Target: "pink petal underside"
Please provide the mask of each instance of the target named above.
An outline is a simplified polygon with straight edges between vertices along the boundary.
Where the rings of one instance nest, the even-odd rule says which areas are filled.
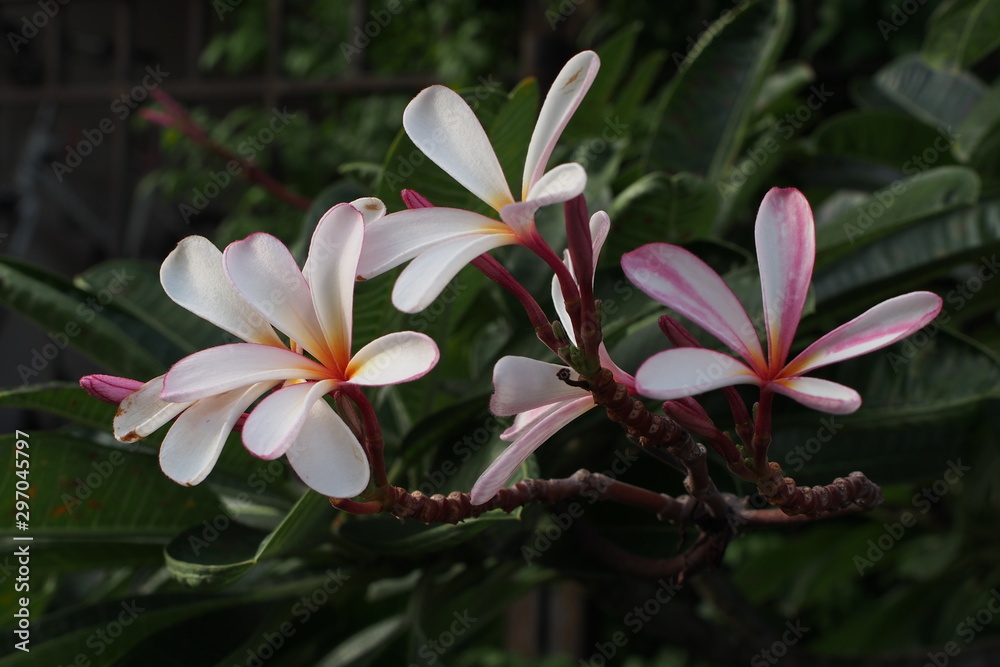
[[[370,477],[370,467],[364,451],[354,435],[343,421],[325,401],[319,399],[312,406],[295,441],[288,449],[286,453],[290,465],[306,485],[324,496],[338,498],[350,498],[359,494],[367,487]]]
[[[435,341],[425,334],[409,331],[388,334],[377,339],[361,348],[351,361],[347,370],[347,380],[353,384],[365,386],[381,386],[398,384],[418,379],[430,371],[436,364],[439,358],[439,351]]]
[[[333,354],[337,370],[344,373],[350,360],[351,352],[354,288],[365,226],[362,215],[350,204],[341,204],[329,210],[319,221],[312,237],[304,275],[311,294],[313,306],[329,348]]]
[[[598,350],[598,354],[602,367],[611,370],[614,379],[628,388],[630,392],[635,392],[636,388],[635,379],[632,375],[626,372],[617,365],[611,358],[605,346],[604,342],[600,342]]]
[[[191,236],[182,240],[163,262],[160,272],[161,284],[169,297],[184,308],[243,340],[251,342],[281,346],[281,341],[263,316],[242,297],[227,277],[223,265],[223,254],[209,240],[199,236]]]
[[[580,164],[568,163],[557,166],[547,173],[532,187],[524,201],[506,205],[499,211],[502,220],[523,239],[529,239],[535,229],[534,216],[538,209],[552,204],[565,202],[581,194],[586,186],[587,179],[586,172]]]
[[[569,423],[592,408],[597,406],[589,396],[567,402],[537,422],[517,440],[507,447],[490,465],[483,473],[472,488],[469,501],[474,505],[485,503],[497,493],[511,477],[519,466],[542,444]]]
[[[510,234],[511,230],[499,221],[465,210],[441,207],[432,207],[400,211],[390,214],[366,227],[364,240],[358,272],[362,278],[368,279],[381,274],[415,257],[436,245],[472,235],[493,234]]]
[[[267,460],[274,459],[284,454],[296,439],[314,403],[321,400],[323,395],[336,388],[337,382],[330,380],[325,381],[300,383],[284,387],[268,396],[256,406],[245,421],[242,431],[243,442],[248,451],[255,456]]]
[[[608,237],[611,223],[609,215],[604,211],[598,211],[591,217],[590,224],[590,231],[593,243],[594,270],[596,271],[599,256]],[[590,279],[593,280],[593,271]]]
[[[567,367],[518,356],[505,356],[495,364],[493,379],[495,391],[490,402],[490,409],[496,415],[501,416],[512,415],[552,404],[591,396],[589,391],[569,385],[559,379],[558,374],[562,371],[567,371]],[[570,372],[570,376],[575,378],[575,373]]]
[[[371,223],[385,215],[387,210],[385,204],[379,199],[375,197],[364,197],[351,201],[350,205],[360,212],[366,225]]]
[[[889,299],[873,307],[864,313],[820,338],[802,352],[782,370],[781,376],[801,375],[814,369],[875,351],[898,341],[929,324],[940,312],[942,305],[941,297],[929,292],[914,292]]]
[[[259,383],[250,387],[238,389],[197,401],[180,415],[163,440],[159,454],[160,467],[166,476],[179,484],[193,486],[204,480],[214,467],[221,453],[227,437],[246,408],[273,386],[273,383]]]
[[[768,356],[772,371],[777,372],[784,364],[796,332],[807,297],[815,258],[815,227],[810,206],[802,193],[793,188],[772,188],[765,197],[758,212],[755,230],[755,238],[762,289],[764,315],[768,341]]]
[[[91,396],[112,405],[119,405],[124,399],[137,390],[144,384],[140,381],[116,376],[98,374],[83,376],[79,382],[82,388]]]
[[[403,125],[410,139],[423,153],[463,186],[496,210],[514,201],[499,163],[485,131],[469,105],[455,92],[443,86],[435,85],[423,90],[407,105],[403,115]]]
[[[569,401],[565,401],[543,406],[522,412],[515,415],[512,425],[503,431],[500,435],[500,439],[507,442],[511,442],[518,439],[528,430],[534,427],[536,423],[554,411],[560,408]]]
[[[395,307],[405,313],[416,313],[430,305],[464,266],[483,253],[498,247],[517,243],[518,239],[505,227],[503,232],[469,235],[442,243],[426,251],[412,261],[401,273],[393,289],[392,302]]]
[[[224,264],[228,276],[244,298],[276,327],[302,346],[325,365],[336,368],[335,356],[329,348],[314,308],[309,286],[288,249],[275,237],[265,233],[253,233],[244,240],[231,243],[224,252]]]
[[[847,414],[855,412],[861,406],[861,397],[855,390],[840,384],[818,378],[804,377],[789,377],[770,382],[767,387],[775,392],[786,396],[812,409],[833,414]]]
[[[738,360],[722,353],[702,348],[676,348],[654,354],[641,365],[635,376],[636,388],[641,395],[660,400],[671,400],[700,394],[713,389],[740,384],[761,384],[761,380],[753,371]]]
[[[123,400],[113,422],[113,432],[116,439],[125,442],[132,442],[149,435],[179,414],[189,406],[192,402],[169,402],[160,398],[165,376],[159,376],[146,383]]]
[[[305,380],[328,379],[332,372],[315,361],[286,349],[254,344],[233,344],[203,350],[178,361],[166,374],[161,398],[170,401],[196,400],[260,382],[281,381],[292,379]]]
[[[591,86],[600,66],[599,57],[593,51],[584,51],[570,59],[557,76],[545,98],[529,144],[522,180],[522,200],[526,200],[528,192],[544,173],[546,165],[557,142],[567,124]]]
[[[745,310],[728,285],[705,263],[687,250],[670,244],[652,243],[641,247],[623,256],[621,262],[625,273],[632,283],[652,298],[690,319],[722,341],[763,375],[767,367],[755,329]]]

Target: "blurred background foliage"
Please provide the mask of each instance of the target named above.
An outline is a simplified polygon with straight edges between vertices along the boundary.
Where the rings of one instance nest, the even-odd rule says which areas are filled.
[[[67,424],[51,432],[32,432],[32,654],[4,647],[0,665],[68,664],[84,653],[97,664],[278,665],[577,665],[583,660],[636,667],[750,664],[919,664],[954,641],[960,654],[947,664],[992,664],[1000,650],[991,602],[1000,583],[998,424],[993,401],[1000,393],[1000,199],[1000,3],[978,0],[687,2],[562,0],[536,6],[442,0],[407,4],[361,49],[366,73],[427,75],[466,94],[495,145],[508,179],[518,179],[540,99],[566,57],[586,47],[601,53],[602,71],[550,162],[577,160],[587,167],[589,208],[609,210],[613,228],[597,277],[611,356],[629,371],[665,344],[655,322],[663,310],[626,283],[617,264],[620,254],[652,240],[684,244],[722,272],[752,313],[761,310],[752,234],[756,206],[775,184],[803,189],[816,214],[818,255],[810,306],[796,342],[798,348],[885,298],[916,288],[936,291],[946,302],[936,323],[902,344],[819,373],[860,390],[865,402],[858,414],[833,418],[778,402],[772,457],[801,483],[823,483],[859,469],[884,486],[886,503],[868,514],[745,534],[731,544],[719,571],[693,578],[636,629],[629,611],[648,603],[660,583],[633,580],[590,552],[586,541],[606,539],[650,558],[673,555],[680,535],[651,516],[584,500],[585,515],[567,530],[559,522],[569,506],[531,507],[450,527],[340,514],[277,463],[251,459],[234,436],[208,482],[187,490],[162,478],[155,456],[160,433],[126,448],[108,435],[114,408],[95,402],[69,381],[0,392],[0,403],[58,414]],[[492,365],[501,354],[539,355],[541,349],[515,301],[468,268],[438,302],[419,315],[403,315],[390,308],[391,276],[358,285],[356,347],[389,330],[412,329],[432,334],[443,350],[439,368],[419,382],[376,392],[392,483],[430,493],[467,489],[504,444],[487,409]],[[374,192],[397,211],[401,187],[415,189],[440,206],[483,207],[415,149],[401,129],[401,113],[412,92],[362,97],[319,96],[256,157],[257,163],[314,204],[305,216],[254,185],[232,185],[198,217],[196,229],[222,245],[259,229],[275,233],[302,254],[312,228],[329,205]],[[20,261],[0,259],[0,301],[54,333],[119,270],[137,277],[71,341],[105,372],[147,379],[194,350],[223,342],[220,332],[174,305],[161,291],[155,262],[112,260],[67,280]],[[518,475],[552,477],[633,460],[623,479],[674,495],[685,492],[676,472],[640,452],[597,410],[557,434]],[[351,16],[346,2],[288,2],[283,70],[289,77],[318,80],[356,75],[337,36],[373,18]],[[267,5],[245,2],[234,9],[200,56],[203,69],[233,77],[263,72]],[[161,165],[140,184],[171,202],[185,202],[224,164],[173,129],[160,133]],[[249,106],[218,116],[203,108],[194,113],[216,141],[232,148],[267,125],[272,111]],[[549,274],[517,247],[496,254],[546,304]],[[525,22],[556,28],[539,56],[538,79],[522,80]],[[511,637],[527,621],[511,604],[530,593],[541,618],[530,654],[511,650]],[[130,601],[142,608],[141,621],[108,643],[99,638]],[[546,210],[538,221],[553,247],[562,247],[560,210]],[[582,594],[575,626],[562,630],[560,596]],[[717,464],[712,471],[724,492],[752,493]],[[711,394],[703,402],[722,428],[731,428],[723,401]],[[1,485],[5,506],[14,495],[13,454],[8,454]],[[804,636],[782,645],[786,622],[809,628]],[[0,601],[9,620],[17,601],[6,583]]]

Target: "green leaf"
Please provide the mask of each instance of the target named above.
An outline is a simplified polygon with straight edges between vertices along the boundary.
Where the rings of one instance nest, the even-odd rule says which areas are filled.
[[[930,164],[938,166],[952,162],[947,150],[952,138],[947,133],[943,134],[910,116],[897,111],[873,109],[843,112],[822,123],[811,136],[811,141],[816,152],[821,155],[841,157],[871,165],[887,167],[895,174],[911,174],[927,161],[922,155],[927,148],[934,149],[935,155]]]
[[[916,54],[908,54],[897,59],[884,67],[875,74],[874,82],[880,91],[902,110],[929,125],[947,130],[957,128],[984,95],[986,89],[979,80],[965,72],[952,72],[935,68]]]
[[[348,203],[362,197],[369,193],[352,181],[346,180],[340,180],[326,187],[315,196],[308,210],[303,217],[301,231],[296,241],[290,248],[291,252],[301,266],[305,260],[313,233],[319,221],[326,212],[335,205],[342,203]]]
[[[318,667],[354,667],[368,664],[389,645],[391,641],[405,630],[407,622],[406,614],[398,614],[382,619],[349,637],[342,642],[319,663]]]
[[[642,103],[646,100],[667,57],[667,53],[663,51],[654,51],[644,55],[640,61],[635,65],[629,78],[622,87],[613,110],[618,114],[618,121],[627,126],[632,124],[636,119],[640,111]]]
[[[0,405],[29,410],[39,410],[75,421],[102,431],[110,429],[117,409],[113,406],[90,397],[77,383],[52,382],[32,386],[5,390],[0,390]]]
[[[426,525],[413,521],[401,521],[394,517],[384,514],[346,522],[335,533],[338,541],[381,558],[389,555],[399,558],[415,558],[425,554],[438,552],[463,543],[476,536],[495,522],[514,520],[512,516],[504,514],[498,509],[482,515],[475,520],[457,524]]]
[[[204,487],[185,488],[167,479],[160,470],[155,457],[123,448],[102,447],[90,441],[58,433],[32,432],[27,439],[30,468],[28,479],[34,492],[31,502],[30,533],[36,541],[78,539],[118,542],[165,540],[181,529],[198,522],[218,506],[215,496]],[[11,515],[19,478],[15,474],[15,435],[2,436],[4,467],[0,483],[5,511]],[[11,535],[13,528],[9,525],[0,532]]]
[[[940,4],[929,22],[929,29],[922,51],[925,58],[936,66],[958,70],[971,66],[1000,46],[1000,6],[992,0],[958,0]]]
[[[964,163],[969,163],[977,149],[984,144],[989,137],[996,137],[1000,128],[1000,82],[997,82],[970,111],[961,123],[953,150],[956,157]]]
[[[770,72],[788,36],[791,23],[789,4],[782,0],[760,0],[729,10],[704,32],[688,54],[666,92],[660,125],[650,145],[649,163],[658,169],[666,171],[688,171],[706,176],[709,181],[717,180],[737,155],[765,78]]]
[[[940,167],[916,175],[911,178],[894,182],[888,187],[873,194],[860,204],[818,227],[816,237],[817,256],[816,267],[823,267],[839,257],[852,252],[908,225],[931,216],[975,203],[979,195],[979,178],[973,170],[962,167]]]
[[[499,109],[487,132],[512,193],[519,199],[522,189],[522,176],[529,143],[539,109],[539,91],[537,82],[533,79],[527,79],[516,86],[505,103]]]
[[[1,258],[0,263],[0,302],[47,330],[52,341],[43,346],[44,350],[50,345],[57,350],[69,344],[118,375],[142,379],[147,379],[163,373],[164,364],[118,325],[110,320],[108,316],[122,313],[113,303],[114,293],[108,285],[106,297],[91,294],[73,286],[61,278],[10,258]],[[38,366],[44,367],[51,357],[45,351],[38,351],[36,356],[17,367],[25,382],[37,374]]]

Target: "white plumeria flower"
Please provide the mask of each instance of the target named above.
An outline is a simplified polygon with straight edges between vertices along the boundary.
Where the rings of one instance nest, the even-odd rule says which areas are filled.
[[[764,197],[756,219],[755,240],[761,280],[767,343],[766,357],[749,316],[727,284],[704,262],[685,249],[665,243],[648,244],[623,256],[622,266],[629,279],[646,294],[700,325],[739,355],[746,363],[714,350],[686,347],[662,351],[647,359],[635,374],[639,394],[662,400],[676,399],[735,384],[753,384],[765,391],[783,394],[810,408],[834,414],[848,414],[860,408],[861,398],[855,390],[831,381],[803,376],[809,371],[877,350],[900,340],[927,325],[941,311],[942,299],[931,292],[913,292],[884,301],[814,342],[792,360],[787,360],[806,300],[815,258],[815,228],[809,203],[799,190],[774,188]]]
[[[558,377],[572,370],[567,367],[518,356],[508,356],[500,359],[495,366],[493,379],[495,391],[490,404],[491,411],[498,416],[516,415],[512,426],[503,432],[500,438],[511,443],[491,464],[476,482],[470,494],[471,504],[484,504],[502,488],[518,468],[537,448],[565,426],[597,405],[588,390],[568,384]],[[590,219],[594,266],[582,275],[574,274],[577,280],[593,280],[598,257],[608,234],[610,221],[606,213],[601,210]],[[557,279],[553,277],[552,296],[560,321],[573,345],[577,343]],[[603,343],[598,347],[601,366],[612,371],[615,380],[634,390],[634,379],[611,360]],[[567,251],[564,255],[567,266],[574,270]]]
[[[164,263],[160,278],[169,296],[183,306],[248,342],[210,348],[181,359],[162,377],[152,380],[124,401],[115,422],[116,438],[133,439],[146,435],[179,414],[160,450],[161,467],[171,479],[190,486],[203,480],[215,465],[226,437],[243,412],[270,389],[286,384],[257,404],[243,426],[243,443],[252,454],[270,460],[285,454],[294,470],[310,488],[332,497],[353,497],[365,489],[371,476],[367,458],[355,435],[322,397],[345,384],[379,386],[411,381],[427,373],[438,361],[438,349],[431,338],[411,331],[382,336],[351,355],[353,290],[364,230],[363,214],[375,219],[385,210],[377,200],[367,199],[334,207],[323,216],[313,234],[305,267],[300,271],[288,249],[275,237],[259,232],[228,246],[223,254],[202,237],[186,238]],[[287,348],[270,325],[288,335],[296,351]]]
[[[545,98],[530,141],[523,174],[520,202],[514,199],[488,137],[469,105],[455,92],[443,86],[432,86],[419,93],[404,110],[403,126],[414,144],[443,170],[499,213],[502,222],[465,210],[442,207],[413,209],[393,213],[370,225],[359,270],[361,278],[371,278],[413,259],[397,280],[392,296],[394,305],[403,312],[416,313],[430,305],[459,270],[476,257],[492,249],[517,243],[535,249],[544,244],[535,226],[534,215],[540,207],[569,200],[583,192],[587,175],[579,163],[562,164],[545,173],[545,168],[560,135],[593,82],[599,67],[598,55],[588,50],[573,57],[562,69]]]

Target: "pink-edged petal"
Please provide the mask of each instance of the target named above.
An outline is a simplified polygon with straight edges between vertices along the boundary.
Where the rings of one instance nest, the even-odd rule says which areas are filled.
[[[288,249],[280,240],[267,233],[254,233],[243,240],[232,243],[224,251],[224,265],[228,276],[242,296],[276,327],[302,346],[324,364],[335,367],[335,358],[326,341],[314,308],[309,286]]]
[[[330,377],[330,370],[309,358],[286,349],[254,344],[234,344],[207,349],[188,356],[175,363],[166,375],[161,397],[168,401],[186,401],[196,400],[260,382],[279,381],[292,379],[305,380],[325,379]]]
[[[611,358],[604,343],[600,342],[598,350],[598,355],[602,367],[611,370],[614,379],[618,382],[625,385],[632,393],[636,390],[635,377],[621,369]]]
[[[629,280],[649,296],[693,321],[722,341],[763,375],[767,367],[755,329],[744,308],[730,288],[708,265],[687,250],[670,244],[652,243],[625,254],[620,262]]]
[[[409,331],[404,331],[385,335],[363,346],[351,360],[347,370],[347,380],[353,384],[365,386],[380,386],[398,384],[418,379],[431,370],[436,364],[439,358],[439,351],[435,341],[425,334]]]
[[[165,376],[159,376],[146,383],[122,401],[113,423],[113,432],[116,439],[125,442],[132,442],[149,435],[189,407],[192,402],[169,402],[160,398]]]
[[[355,497],[367,487],[370,477],[370,467],[364,451],[354,435],[343,421],[325,401],[319,400],[313,404],[294,443],[289,447],[286,453],[290,465],[306,485],[325,496],[339,498]]]
[[[873,307],[864,313],[820,338],[802,352],[782,370],[782,377],[800,375],[817,368],[865,354],[882,348],[900,340],[929,324],[940,312],[942,305],[941,297],[929,292],[913,292],[889,299]]]
[[[495,392],[491,398],[490,409],[497,416],[513,415],[553,404],[590,396],[590,392],[578,387],[571,386],[559,379],[558,374],[569,370],[567,367],[518,356],[505,356],[497,362],[494,369],[493,378]]]
[[[558,276],[553,274],[550,286],[551,297],[558,319],[562,326],[568,338],[573,345],[577,345],[574,328],[566,306]],[[567,251],[564,251],[564,263],[572,270],[572,264]]]
[[[558,409],[570,401],[559,402],[525,411],[517,414],[511,426],[506,429],[500,434],[500,438],[505,441],[510,442],[518,439],[528,430],[534,427],[536,423],[552,412]]]
[[[362,215],[350,204],[340,204],[329,210],[319,221],[312,237],[309,249],[309,257],[304,274],[312,296],[312,304],[329,348],[333,354],[337,370],[344,372],[350,360],[352,337],[353,303],[355,282],[364,233],[364,223]]]
[[[600,66],[598,55],[591,51],[585,51],[576,55],[568,61],[557,76],[545,98],[529,144],[523,175],[522,188],[522,199],[526,201],[528,192],[544,173],[546,165],[557,142],[567,124],[591,86]]]
[[[833,414],[847,414],[855,412],[861,406],[861,397],[855,390],[840,384],[818,378],[804,377],[791,377],[773,381],[766,386],[771,390],[788,397],[812,409]]]
[[[815,228],[812,212],[808,202],[801,192],[793,188],[772,188],[764,198],[758,212],[755,229],[755,240],[762,288],[763,306],[768,343],[768,358],[774,373],[785,364],[807,298],[815,257]]]
[[[409,137],[420,150],[453,178],[482,200],[498,211],[507,204],[514,201],[498,160],[485,131],[469,105],[457,93],[443,86],[435,85],[423,90],[407,105],[403,115],[403,125]]]
[[[596,268],[599,256],[608,237],[610,230],[610,216],[604,211],[599,211],[592,215],[590,222],[590,231],[593,243],[594,271]],[[593,271],[590,278],[593,282]]]
[[[749,368],[737,359],[716,351],[700,348],[676,348],[654,354],[641,365],[635,376],[636,389],[641,395],[660,400],[670,400],[700,394],[713,389],[740,384],[761,384],[761,379]]]
[[[227,278],[223,265],[223,254],[208,239],[198,236],[191,236],[181,240],[160,266],[160,279],[164,290],[171,299],[189,311],[246,341],[271,345],[282,345],[281,341],[262,315],[245,300]]]
[[[510,228],[498,221],[466,210],[441,207],[432,207],[400,211],[390,214],[366,227],[363,247],[358,269],[359,276],[368,279],[381,274],[413,258],[438,244],[474,235],[491,234],[511,234]]]
[[[556,203],[565,202],[582,193],[587,183],[586,173],[582,166],[576,163],[567,163],[556,167],[544,175],[531,189],[525,201],[508,204],[499,210],[501,219],[522,238],[528,239],[534,229],[534,216],[539,208]]]
[[[124,399],[137,390],[144,384],[140,381],[122,377],[100,374],[95,374],[82,377],[79,381],[80,386],[90,395],[100,400],[113,405],[119,405]]]
[[[430,305],[464,266],[483,253],[498,247],[517,243],[518,239],[505,228],[505,232],[470,235],[442,243],[426,251],[412,261],[400,275],[393,289],[392,300],[394,307],[406,313],[416,313]]]
[[[266,460],[274,459],[284,454],[296,439],[314,403],[321,400],[323,395],[336,388],[337,382],[330,380],[293,384],[282,388],[268,396],[255,407],[243,425],[242,436],[244,445],[251,454]]]
[[[591,397],[587,396],[564,404],[539,421],[499,455],[482,474],[472,488],[469,501],[474,505],[485,503],[499,491],[523,462],[542,444],[562,428],[581,415],[596,406]]]
[[[366,225],[384,216],[386,212],[386,206],[381,200],[375,197],[364,197],[351,201],[350,205],[360,212]]]
[[[216,463],[221,453],[227,437],[242,414],[255,400],[272,387],[274,383],[261,383],[197,401],[181,414],[164,438],[159,454],[160,466],[165,475],[177,483],[189,486],[196,485],[205,479]]]

